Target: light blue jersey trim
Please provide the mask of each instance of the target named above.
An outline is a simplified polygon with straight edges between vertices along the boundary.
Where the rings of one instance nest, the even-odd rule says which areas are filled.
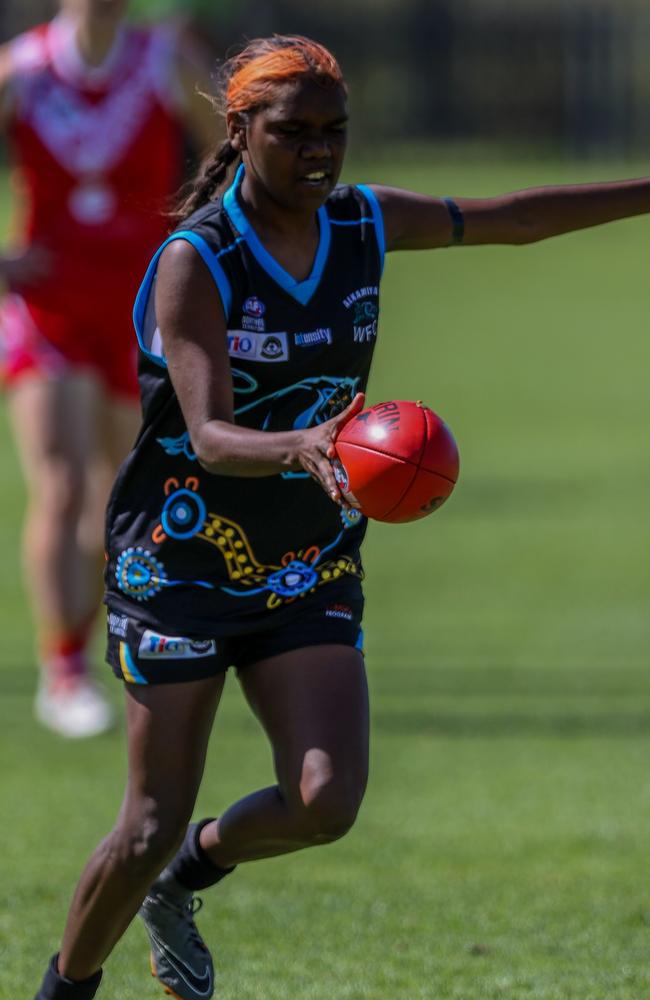
[[[319,286],[329,253],[331,238],[330,220],[324,205],[319,208],[317,214],[320,233],[319,244],[311,274],[304,281],[297,281],[280,265],[264,247],[245,215],[237,198],[237,190],[241,185],[244,175],[243,163],[238,169],[232,184],[223,197],[223,205],[234,226],[245,239],[253,255],[260,265],[277,284],[302,305],[307,305]]]
[[[160,256],[167,245],[176,240],[181,239],[191,244],[200,255],[211,273],[219,291],[226,319],[228,322],[232,301],[232,292],[229,280],[218,260],[221,256],[234,250],[240,239],[216,253],[212,250],[204,239],[195,232],[188,230],[181,230],[170,235],[157,250],[148,267],[134,303],[133,321],[140,349],[147,357],[162,367],[167,367],[165,357],[151,352],[144,344],[144,326],[147,308],[152,290]]]
[[[383,273],[384,261],[386,249],[385,246],[385,234],[382,210],[378,200],[375,194],[370,187],[364,184],[359,184],[355,186],[366,198],[369,204],[373,217],[378,248],[380,256],[380,263],[381,273]]]
[[[375,221],[374,218],[368,217],[361,217],[360,219],[352,220],[340,220],[330,219],[330,225],[339,226],[358,226],[365,223],[374,225]]]

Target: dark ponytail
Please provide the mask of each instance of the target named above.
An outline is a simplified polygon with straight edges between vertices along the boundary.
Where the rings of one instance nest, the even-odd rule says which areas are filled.
[[[191,189],[188,194],[182,196],[177,205],[170,214],[171,223],[176,226],[198,209],[209,202],[226,180],[229,167],[239,158],[240,154],[232,145],[229,139],[225,139],[213,155],[206,158],[203,162],[195,178],[191,183]]]

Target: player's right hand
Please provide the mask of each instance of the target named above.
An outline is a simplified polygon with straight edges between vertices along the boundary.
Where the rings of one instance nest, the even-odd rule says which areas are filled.
[[[303,433],[297,456],[301,465],[324,490],[332,500],[345,508],[353,506],[342,494],[334,476],[332,461],[336,454],[334,444],[338,432],[365,406],[365,394],[357,393],[352,401],[342,412],[320,425],[306,429]]]

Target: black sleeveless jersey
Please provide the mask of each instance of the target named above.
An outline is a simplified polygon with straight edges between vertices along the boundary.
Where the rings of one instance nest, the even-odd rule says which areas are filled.
[[[153,294],[157,262],[165,242],[152,260],[135,303],[134,318],[141,351],[139,373],[144,421],[134,449],[121,468],[108,505],[106,601],[110,608],[162,631],[216,637],[278,626],[315,594],[331,594],[333,602],[350,583],[359,591],[362,572],[359,550],[365,531],[365,518],[342,511],[306,473],[288,472],[259,479],[211,475],[199,465],[167,370],[156,320]],[[337,414],[366,386],[378,325],[378,292],[384,253],[382,217],[375,195],[367,187],[338,186],[318,212],[320,240],[311,275],[298,283],[266,251],[244,215],[237,192],[244,172],[242,167],[224,197],[201,208],[170,238],[190,241],[207,265],[220,293],[226,315],[236,423],[270,432],[313,426]]]

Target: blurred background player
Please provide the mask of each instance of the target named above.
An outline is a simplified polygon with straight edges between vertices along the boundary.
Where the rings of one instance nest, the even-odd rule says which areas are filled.
[[[136,353],[131,317],[134,295],[149,258],[169,225],[162,212],[179,184],[187,136],[199,151],[215,145],[216,118],[198,91],[209,89],[195,58],[172,31],[163,27],[133,27],[125,22],[127,0],[66,0],[55,19],[21,35],[0,50],[0,121],[6,134],[21,208],[14,223],[11,247],[0,258],[0,276],[7,291],[0,307],[0,359],[15,439],[28,491],[23,553],[25,578],[31,602],[41,677],[34,710],[41,723],[68,737],[91,736],[111,726],[111,708],[89,675],[87,647],[101,594],[102,537],[105,500],[116,468],[134,440],[139,418]]]

